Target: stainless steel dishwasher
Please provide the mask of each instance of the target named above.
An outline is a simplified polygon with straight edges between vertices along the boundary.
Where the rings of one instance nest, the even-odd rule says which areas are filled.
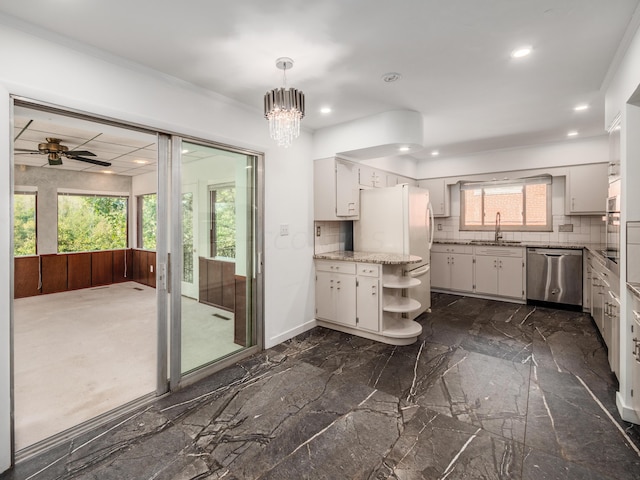
[[[582,266],[583,262],[581,249],[527,248],[527,300],[555,303],[578,306],[582,305],[583,291]]]

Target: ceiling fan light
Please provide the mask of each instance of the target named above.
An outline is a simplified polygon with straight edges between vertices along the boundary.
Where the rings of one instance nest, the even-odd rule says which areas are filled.
[[[63,164],[62,160],[59,154],[57,153],[49,153],[48,156],[48,161],[49,165],[55,166]]]

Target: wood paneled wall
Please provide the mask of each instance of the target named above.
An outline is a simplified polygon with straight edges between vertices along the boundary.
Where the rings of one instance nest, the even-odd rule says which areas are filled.
[[[223,261],[199,257],[199,302],[207,304],[230,311],[234,311],[235,307],[235,262]]]
[[[155,270],[156,260],[155,252],[128,249],[122,250],[62,254],[51,254],[38,256],[18,257],[14,258],[14,298],[21,298],[31,296],[65,291],[128,281],[136,281],[155,288],[156,284]],[[40,279],[42,283],[40,288]]]

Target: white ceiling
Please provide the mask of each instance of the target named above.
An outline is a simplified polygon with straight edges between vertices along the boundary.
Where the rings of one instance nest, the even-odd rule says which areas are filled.
[[[157,159],[156,137],[154,135],[41,111],[15,106],[14,114],[14,164],[21,165],[91,172],[106,172],[132,176],[156,171]],[[47,137],[57,138],[61,140],[61,144],[68,147],[69,151],[78,150],[89,151],[95,154],[95,157],[87,157],[111,163],[110,167],[98,166],[84,162],[62,157],[62,166],[49,166],[47,154],[36,154],[20,153],[17,149],[38,151],[38,143],[45,143]]]
[[[215,0],[149,0],[96,2],[83,0],[31,0],[0,3],[3,19],[50,38],[66,37],[105,52],[179,78],[250,105],[261,115],[263,93],[282,84],[282,72],[275,67],[276,57],[291,56],[296,63],[288,75],[288,84],[305,92],[307,105],[304,127],[316,129],[390,110],[409,109],[423,113],[425,150],[413,156],[426,159],[437,148],[443,156],[566,140],[568,130],[578,130],[578,138],[604,134],[604,91],[614,56],[638,26],[636,11],[640,0],[316,0],[308,3],[294,0],[245,0],[238,2]],[[533,54],[523,59],[510,59],[511,50],[525,44],[533,46]],[[385,84],[380,77],[387,72],[401,72],[401,81]],[[573,106],[587,102],[591,109],[575,113]],[[318,110],[326,105],[334,110],[326,116]]]

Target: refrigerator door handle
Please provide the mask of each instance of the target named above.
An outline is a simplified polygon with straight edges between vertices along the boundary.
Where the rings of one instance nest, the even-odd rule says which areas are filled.
[[[430,222],[428,223],[429,227],[430,234],[428,246],[429,246],[429,251],[432,247],[434,234],[434,217],[432,205],[430,201],[429,200],[427,207]]]
[[[418,277],[423,275],[427,273],[430,269],[430,265],[426,265],[418,269],[411,271],[409,271],[409,275],[412,277]]]

